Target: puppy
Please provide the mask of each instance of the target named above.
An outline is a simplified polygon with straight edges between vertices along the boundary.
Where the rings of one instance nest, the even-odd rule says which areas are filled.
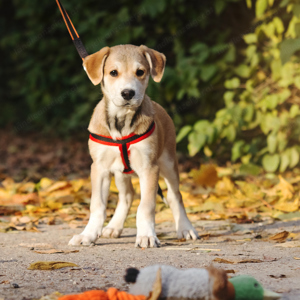
[[[120,45],[113,47],[104,47],[99,51],[85,58],[83,65],[90,79],[95,86],[101,83],[103,98],[96,107],[92,116],[88,129],[90,133],[89,148],[93,163],[91,167],[91,173],[92,193],[90,209],[91,213],[89,221],[83,232],[70,240],[69,245],[90,245],[100,236],[117,238],[121,234],[125,220],[131,205],[134,194],[130,173],[134,172],[139,176],[141,192],[141,201],[138,208],[136,221],[137,227],[136,247],[158,247],[160,243],[155,232],[155,209],[159,175],[163,176],[168,187],[167,200],[173,214],[178,238],[183,238],[196,240],[199,236],[188,219],[183,204],[179,188],[179,178],[176,154],[175,128],[171,119],[164,109],[145,94],[150,75],[155,82],[160,82],[164,72],[166,60],[164,55],[145,46]],[[103,225],[106,218],[106,208],[112,174],[115,176],[115,182],[119,192],[119,201],[114,216],[104,229]]]

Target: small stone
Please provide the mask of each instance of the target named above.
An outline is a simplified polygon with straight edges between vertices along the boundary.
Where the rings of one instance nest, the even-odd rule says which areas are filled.
[[[73,285],[76,285],[78,283],[75,281],[73,281]]]
[[[20,288],[20,286],[18,284],[14,283],[12,283],[12,287],[15,288]]]
[[[30,250],[34,250],[34,247],[31,247]]]

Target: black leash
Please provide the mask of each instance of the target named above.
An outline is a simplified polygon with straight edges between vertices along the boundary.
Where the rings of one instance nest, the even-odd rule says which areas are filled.
[[[63,7],[60,1],[61,0],[56,0],[56,2],[59,8],[65,23],[68,30],[75,46],[78,52],[83,61],[88,54],[77,32],[71,20],[66,11]]]
[[[82,59],[83,61],[84,59],[84,58],[88,56],[88,54],[71,20],[66,11],[59,0],[55,0],[60,10],[62,16],[72,39],[78,53]],[[158,183],[158,194],[162,199],[165,204],[168,205],[165,198],[164,198],[162,190]]]

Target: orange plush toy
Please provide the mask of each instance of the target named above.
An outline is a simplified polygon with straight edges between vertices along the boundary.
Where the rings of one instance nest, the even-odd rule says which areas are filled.
[[[141,295],[132,295],[125,292],[124,291],[120,291],[115,288],[109,288],[106,292],[102,290],[94,290],[85,292],[81,294],[67,295],[59,298],[59,300],[145,300],[147,296]]]

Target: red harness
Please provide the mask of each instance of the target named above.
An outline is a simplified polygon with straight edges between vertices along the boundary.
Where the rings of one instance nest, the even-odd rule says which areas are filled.
[[[105,145],[112,146],[118,146],[120,151],[121,156],[124,167],[124,169],[123,173],[127,174],[131,174],[135,171],[131,169],[129,158],[130,152],[129,148],[131,144],[134,144],[139,142],[145,139],[150,136],[153,132],[155,128],[155,122],[153,121],[148,129],[144,134],[138,135],[137,135],[133,133],[129,135],[116,140],[113,140],[111,136],[104,136],[91,133],[90,134],[90,139],[95,142]]]

